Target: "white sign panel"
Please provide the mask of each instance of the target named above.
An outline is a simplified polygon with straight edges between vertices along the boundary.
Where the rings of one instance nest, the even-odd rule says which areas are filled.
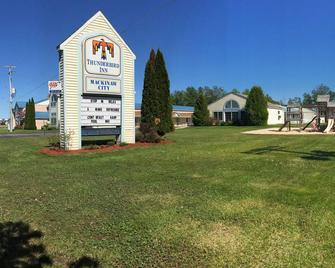
[[[96,77],[93,77],[87,76],[85,80],[84,94],[85,93],[106,94],[121,94],[121,81],[116,79],[108,79]]]
[[[86,97],[81,100],[81,126],[100,127],[113,127],[121,125],[121,100],[116,98],[108,98],[90,97]]]
[[[111,40],[105,36],[98,36],[91,38],[87,39],[84,43],[84,61],[85,69],[88,74],[92,74],[110,76],[119,76],[121,73],[121,52],[120,47]]]
[[[56,94],[61,93],[61,85],[60,81],[48,81],[48,85],[49,91],[50,93],[54,93]]]

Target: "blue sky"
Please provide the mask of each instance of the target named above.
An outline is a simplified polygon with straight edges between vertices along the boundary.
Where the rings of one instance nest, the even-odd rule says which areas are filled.
[[[165,56],[171,82],[171,91],[182,89],[188,86],[222,86],[228,91],[234,88],[242,90],[255,84],[259,85],[274,98],[284,100],[310,90],[320,83],[324,83],[335,89],[335,17],[333,13],[335,2],[331,0],[225,0],[194,1],[174,0],[72,1],[67,0],[29,1],[1,1],[0,32],[0,65],[13,64],[17,66],[14,78],[14,84],[17,90],[16,100],[25,100],[31,97],[42,99],[47,96],[47,80],[57,79],[58,70],[56,46],[98,11],[102,11],[136,54],[136,100],[141,101],[144,66],[151,48],[160,48]],[[7,116],[8,98],[8,81],[6,69],[0,69],[0,117]]]

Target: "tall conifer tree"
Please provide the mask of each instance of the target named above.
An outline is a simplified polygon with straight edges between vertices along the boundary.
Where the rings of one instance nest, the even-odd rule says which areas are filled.
[[[172,111],[172,105],[170,99],[170,83],[163,55],[158,48],[155,59],[155,74],[157,86],[157,90],[159,99],[159,114],[160,122],[158,126],[158,130],[159,134],[163,135],[173,130]]]
[[[24,125],[24,129],[30,129],[30,98],[26,104],[25,113]]]
[[[24,125],[24,129],[32,130],[36,130],[35,112],[35,106],[33,98],[31,100],[30,98],[26,104],[25,119]]]
[[[30,115],[31,121],[31,129],[36,130],[36,125],[35,110],[35,105],[33,97],[31,100],[31,117]]]
[[[157,84],[155,76],[155,53],[153,49],[151,49],[150,56],[145,68],[145,72],[143,90],[142,94],[141,115],[141,124],[145,124],[148,126],[157,129],[157,124],[156,119],[159,118],[159,98],[157,92]]]

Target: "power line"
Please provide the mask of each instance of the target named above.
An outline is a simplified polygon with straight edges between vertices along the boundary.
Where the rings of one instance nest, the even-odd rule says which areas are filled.
[[[161,4],[155,7],[150,9],[146,12],[137,18],[133,20],[135,22],[130,24],[122,30],[121,29],[120,33],[123,34],[129,30],[129,29],[140,21],[142,21],[147,18],[147,16],[155,11],[159,10],[164,7],[172,3],[172,2],[176,2],[176,0],[168,0],[161,3]],[[16,98],[21,98],[25,97],[39,89],[43,86],[48,83],[49,80],[51,80],[55,79],[58,75],[59,74],[55,75],[49,79],[40,83],[40,84],[32,89],[28,92],[22,95],[20,95]]]
[[[47,85],[49,80],[52,80],[58,77],[58,74],[53,76],[47,80],[45,80],[39,84],[37,84],[39,85],[35,87],[30,90],[24,94],[22,95],[20,95],[16,98],[21,98],[26,96],[36,91],[42,87],[43,86]]]

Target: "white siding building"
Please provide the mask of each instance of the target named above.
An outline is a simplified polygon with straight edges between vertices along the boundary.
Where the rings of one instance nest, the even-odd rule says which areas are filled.
[[[219,121],[224,122],[243,122],[246,120],[245,107],[247,99],[247,96],[242,94],[236,93],[228,93],[223,97],[215,102],[208,105],[208,109],[212,118]],[[268,125],[272,125],[283,124],[285,119],[285,112],[286,108],[283,106],[271,103],[268,103]]]

